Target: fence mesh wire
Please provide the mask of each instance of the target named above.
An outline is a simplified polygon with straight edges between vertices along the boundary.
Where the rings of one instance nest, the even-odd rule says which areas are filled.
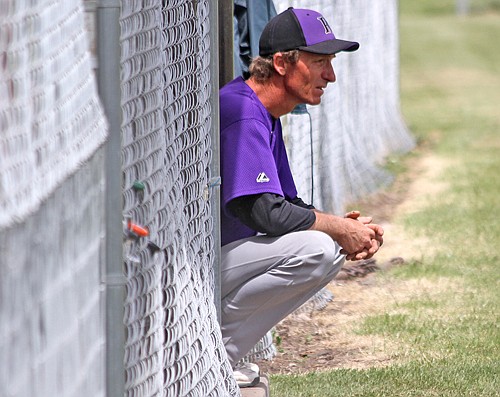
[[[214,302],[214,257],[213,222],[208,201],[204,198],[210,177],[209,167],[212,156],[210,135],[211,117],[210,74],[209,1],[170,1],[162,3],[155,1],[123,2],[120,21],[121,26],[123,138],[124,216],[149,229],[149,238],[126,243],[125,268],[127,280],[127,297],[125,315],[127,330],[126,353],[126,396],[231,396],[239,394],[221,339]]]
[[[0,303],[0,396],[104,396],[104,341],[99,267],[102,259],[104,218],[103,191],[104,181],[102,144],[107,134],[105,120],[100,107],[91,67],[81,3],[55,0],[10,1],[2,0],[0,6]]]
[[[35,211],[44,199],[82,162],[88,159],[94,151],[104,140],[104,122],[95,93],[93,77],[90,73],[90,60],[81,4],[52,0],[32,0],[29,6],[21,2],[2,0],[0,47],[0,122],[2,149],[0,160],[0,226],[7,226]]]

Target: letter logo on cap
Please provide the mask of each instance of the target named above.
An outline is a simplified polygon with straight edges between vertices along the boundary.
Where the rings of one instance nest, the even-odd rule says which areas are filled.
[[[322,24],[325,30],[325,34],[331,34],[332,32],[332,31],[328,23],[324,17],[322,16],[321,16],[317,18]]]

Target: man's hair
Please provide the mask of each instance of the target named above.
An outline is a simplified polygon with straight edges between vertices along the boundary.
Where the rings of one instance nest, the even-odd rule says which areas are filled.
[[[276,73],[273,63],[273,56],[266,57],[256,56],[252,61],[249,67],[250,76],[254,78],[258,83],[264,83],[269,80],[274,73]],[[292,50],[281,53],[285,61],[291,64],[297,63],[299,56],[299,50]]]

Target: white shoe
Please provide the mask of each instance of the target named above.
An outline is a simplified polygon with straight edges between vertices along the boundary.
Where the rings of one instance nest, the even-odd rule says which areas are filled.
[[[256,386],[260,381],[260,371],[258,366],[253,363],[249,363],[239,362],[233,370],[233,375],[237,383],[240,388],[251,387]]]

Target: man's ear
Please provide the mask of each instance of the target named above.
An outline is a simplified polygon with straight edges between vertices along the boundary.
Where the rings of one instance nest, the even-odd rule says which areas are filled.
[[[285,61],[282,52],[278,52],[273,55],[273,63],[275,71],[281,76],[284,76],[286,73],[286,67],[287,63]]]

